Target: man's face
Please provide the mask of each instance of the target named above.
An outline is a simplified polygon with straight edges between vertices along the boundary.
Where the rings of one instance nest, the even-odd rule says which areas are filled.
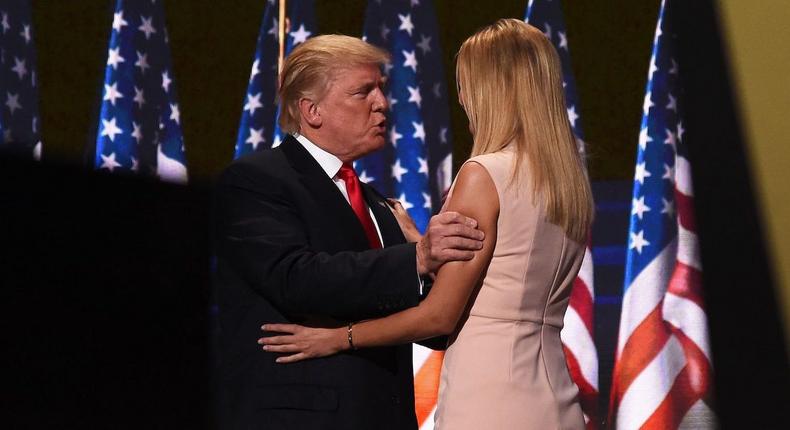
[[[321,117],[321,125],[317,131],[315,143],[345,162],[350,162],[379,149],[385,144],[387,100],[383,93],[384,79],[377,64],[354,66],[337,70],[333,79],[323,98],[318,104],[318,111]]]

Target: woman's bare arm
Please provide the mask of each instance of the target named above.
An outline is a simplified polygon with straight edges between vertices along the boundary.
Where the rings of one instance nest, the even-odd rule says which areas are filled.
[[[353,326],[353,343],[357,348],[399,344],[411,342],[449,333],[453,331],[467,306],[469,298],[489,264],[495,247],[497,222],[499,213],[499,201],[496,188],[487,170],[480,164],[472,162],[464,165],[460,171],[451,197],[446,206],[447,210],[455,211],[477,220],[479,229],[486,233],[482,249],[476,253],[472,260],[446,263],[440,268],[430,294],[417,306],[382,318],[360,322]],[[279,332],[283,335],[260,338],[259,342],[268,351],[292,354],[278,358],[278,362],[290,362],[332,354],[349,348],[347,328],[329,329],[311,328],[288,324],[267,324],[262,328],[266,331]]]

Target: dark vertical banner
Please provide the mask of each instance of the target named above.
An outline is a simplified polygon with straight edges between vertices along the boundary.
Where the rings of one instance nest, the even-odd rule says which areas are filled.
[[[0,104],[0,149],[30,158],[40,159],[42,148],[40,137],[40,124],[35,42],[33,35],[33,26],[30,0],[0,0]]]
[[[784,428],[790,420],[790,373],[775,291],[776,284],[766,247],[764,226],[761,222],[752,173],[749,168],[742,117],[738,114],[740,101],[735,95],[731,69],[732,60],[725,55],[724,30],[719,23],[716,2],[709,0],[675,3],[675,29],[681,42],[677,46],[678,61],[684,71],[680,76],[685,92],[686,137],[695,143],[689,147],[689,158],[694,165],[693,180],[700,192],[695,201],[702,264],[705,268],[704,285],[711,332],[712,352],[715,359],[716,402],[722,428]]]

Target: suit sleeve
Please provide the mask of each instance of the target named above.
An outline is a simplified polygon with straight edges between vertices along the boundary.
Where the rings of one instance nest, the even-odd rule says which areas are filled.
[[[276,178],[252,179],[232,168],[227,170],[219,182],[216,207],[217,227],[216,236],[218,257],[233,268],[256,293],[262,296],[285,314],[293,315],[325,316],[343,320],[357,320],[384,315],[418,304],[415,244],[404,244],[359,252],[340,252],[332,254],[311,249],[303,219],[280,182]],[[263,181],[269,186],[260,186]]]

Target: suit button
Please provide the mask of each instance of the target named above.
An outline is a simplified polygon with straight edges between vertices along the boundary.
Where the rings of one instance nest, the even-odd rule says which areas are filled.
[[[400,404],[400,400],[399,396],[395,395],[393,395],[392,394],[391,399],[394,404]]]

